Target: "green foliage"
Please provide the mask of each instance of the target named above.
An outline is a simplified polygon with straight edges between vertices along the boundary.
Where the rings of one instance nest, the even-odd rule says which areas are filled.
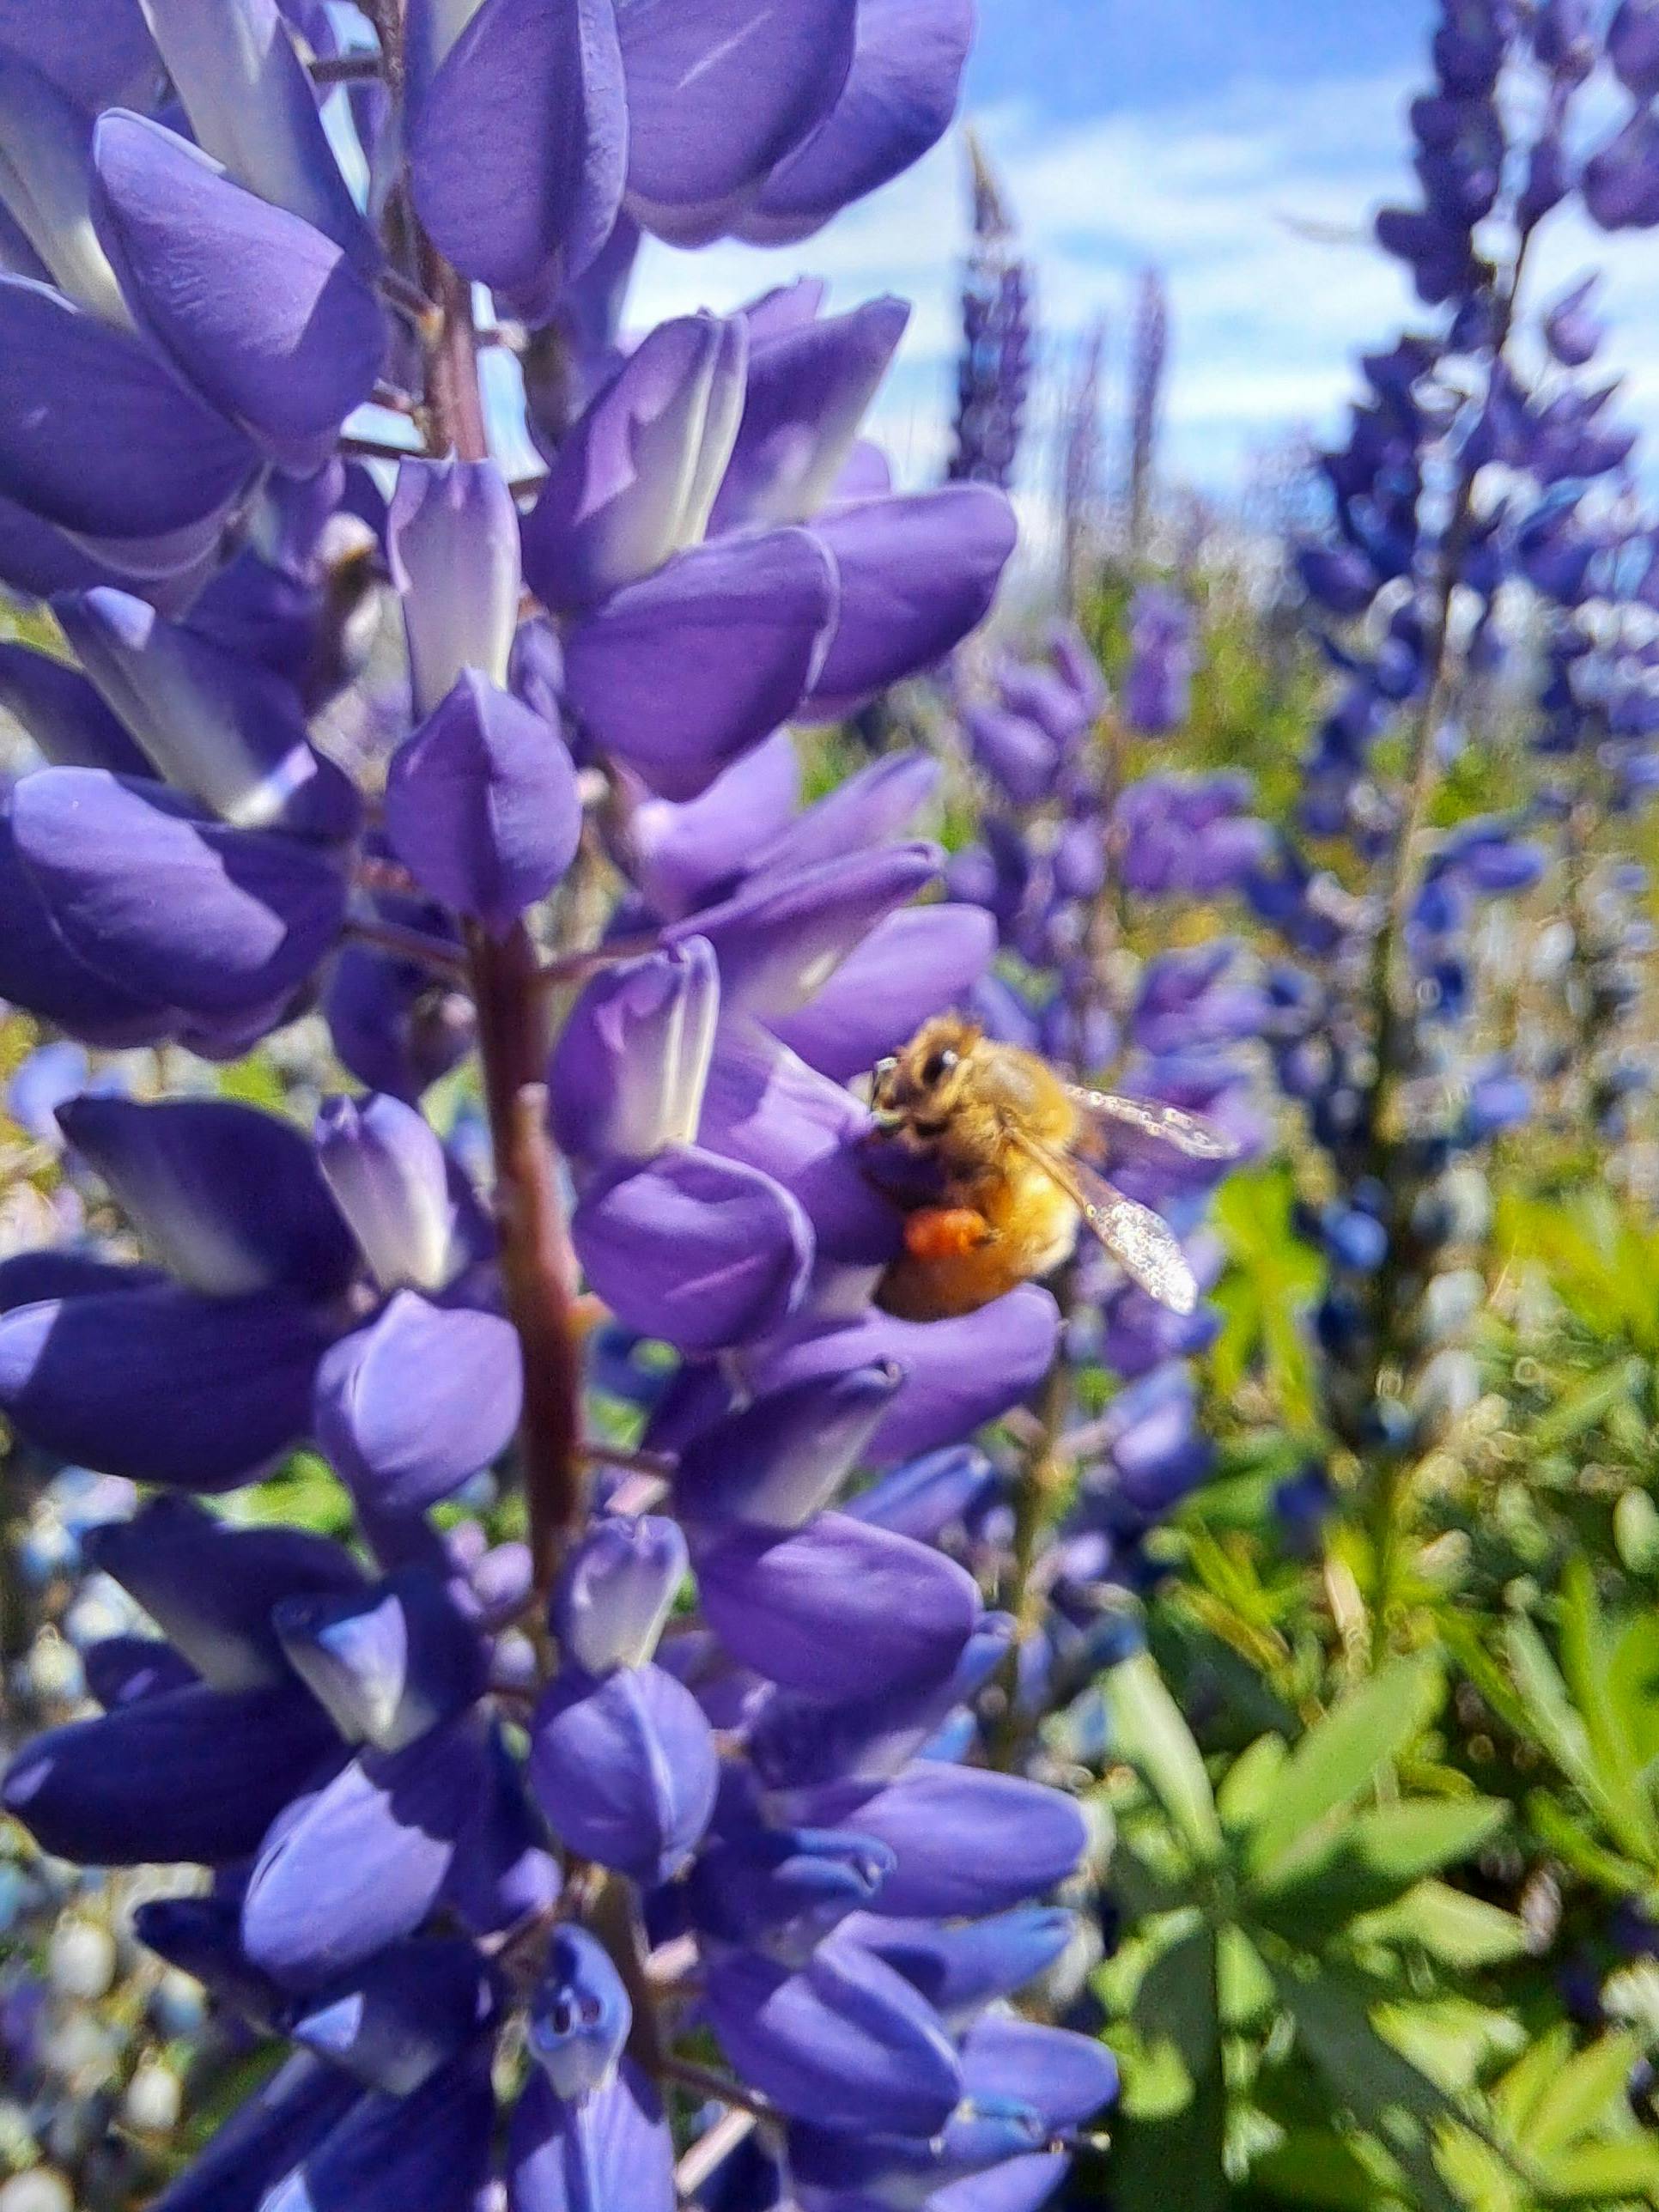
[[[1505,1973],[1528,1956],[1529,1932],[1520,1917],[1456,1885],[1511,1822],[1511,1808],[1468,1786],[1440,1796],[1407,1786],[1407,1761],[1441,1716],[1446,1686],[1438,1661],[1421,1654],[1390,1660],[1312,1720],[1293,1743],[1267,1733],[1226,1760],[1207,1760],[1152,1660],[1142,1654],[1112,1670],[1104,1689],[1121,1768],[1107,1784],[1117,1833],[1114,1883],[1130,1919],[1127,1939],[1096,1978],[1124,2081],[1109,2184],[1120,2212],[1227,2205],[1423,2208],[1423,2212],[1520,2212],[1563,2203],[1659,2203],[1659,2139],[1641,2130],[1624,2090],[1641,2045],[1628,2033],[1579,2043],[1559,2023],[1536,2042],[1502,2001]],[[1601,1772],[1571,1725],[1566,1730],[1583,1771]],[[1583,1719],[1586,1743],[1602,1723]]]

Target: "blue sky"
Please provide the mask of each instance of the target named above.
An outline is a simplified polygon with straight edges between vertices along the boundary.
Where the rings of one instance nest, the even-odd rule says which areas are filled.
[[[1370,244],[1368,222],[1378,204],[1410,193],[1405,105],[1424,81],[1432,0],[981,0],[981,23],[964,106],[995,158],[1036,274],[1043,344],[1057,362],[1098,315],[1111,321],[1108,441],[1117,437],[1129,297],[1139,269],[1156,263],[1170,289],[1174,331],[1164,451],[1166,475],[1224,495],[1245,484],[1255,457],[1299,431],[1335,432],[1358,353],[1387,341],[1415,312],[1399,270]],[[800,247],[772,255],[725,245],[695,257],[649,249],[634,305],[641,319],[704,304],[723,308],[799,270],[827,274],[837,307],[884,289],[908,297],[915,309],[897,368],[878,404],[878,429],[908,480],[935,477],[946,447],[964,209],[963,150],[953,137],[904,177]],[[1649,237],[1602,240],[1575,220],[1559,225],[1535,271],[1546,294],[1599,263],[1607,264],[1607,305],[1620,331],[1609,356],[1632,368],[1628,399],[1659,433],[1659,246]],[[1027,486],[1034,521],[1042,507],[1042,482]]]

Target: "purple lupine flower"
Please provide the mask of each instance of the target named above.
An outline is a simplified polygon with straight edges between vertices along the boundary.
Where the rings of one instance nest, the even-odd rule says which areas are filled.
[[[982,147],[970,134],[969,149],[972,170],[973,244],[964,273],[962,303],[963,346],[958,362],[955,447],[946,473],[951,481],[978,481],[1008,488],[1018,457],[1032,366],[1033,341],[1030,270],[1014,249],[1014,229]]]
[[[1130,611],[1130,660],[1124,681],[1123,708],[1128,726],[1142,736],[1164,736],[1182,725],[1188,717],[1190,686],[1193,623],[1190,609],[1176,592],[1162,586],[1146,586],[1138,592]]]
[[[406,93],[400,133],[355,99],[329,125],[276,0],[156,0],[145,16],[192,137],[137,111],[91,121],[45,94],[16,135],[36,170],[40,270],[9,284],[14,392],[52,404],[46,439],[0,447],[0,571],[60,600],[79,670],[13,661],[6,678],[50,758],[15,794],[7,876],[22,993],[95,1044],[162,1037],[229,1054],[319,1001],[366,1096],[328,1101],[310,1141],[283,1118],[219,1100],[74,1102],[65,1127],[146,1255],[18,1260],[0,1283],[0,1397],[34,1445],[187,1492],[245,1483],[308,1440],[348,1489],[364,1553],[165,1500],[102,1550],[160,1631],[92,1662],[106,1713],[24,1748],[4,1801],[52,1849],[98,1862],[188,1861],[215,1870],[206,1895],[153,1906],[143,1932],[291,2058],[161,2202],[444,2205],[507,2182],[518,2201],[672,2205],[675,2137],[644,2050],[692,2023],[635,2021],[647,1941],[695,1978],[734,2107],[763,2094],[795,2127],[801,2171],[931,2185],[1057,2173],[1066,2139],[1114,2089],[1109,2061],[990,2008],[1043,1971],[1066,1923],[1038,1906],[1038,1937],[1001,1926],[1074,1875],[1089,1834],[1063,1791],[975,1764],[977,1711],[1014,1633],[926,1519],[973,1489],[914,1472],[1025,1398],[1053,1363],[1058,1315],[1040,1288],[933,1328],[871,1307],[902,1221],[860,1164],[869,1114],[848,1079],[982,978],[995,932],[961,902],[921,908],[941,856],[908,832],[932,795],[929,764],[897,756],[801,808],[785,720],[833,718],[945,656],[986,612],[1013,542],[1007,501],[983,485],[896,496],[858,428],[905,320],[890,301],[824,319],[810,283],[619,345],[616,288],[635,237],[798,239],[933,143],[954,102],[969,11],[825,0],[762,26],[723,3],[686,22],[647,8],[416,5],[384,74]],[[528,515],[491,460],[471,355],[470,282],[504,315],[585,336],[576,404],[528,389],[550,470]],[[583,1397],[578,1291],[665,1361],[635,1468],[609,1471]],[[472,1107],[441,1137],[422,1093],[476,1041],[494,1151],[493,1221],[463,1171]],[[495,1547],[428,1516],[485,1471],[526,1491],[530,1542]],[[1049,683],[1009,682],[1011,708],[1076,744],[1103,702],[1071,647]],[[408,669],[364,662],[362,615],[397,601]],[[348,412],[354,446],[402,465],[391,501],[332,450]],[[535,2062],[500,2125],[490,2060],[503,2036]],[[898,1468],[908,1527],[857,1506],[864,1474]],[[331,132],[356,131],[371,179],[366,212],[346,192]],[[612,918],[592,919],[608,862],[625,885]]]
[[[1138,555],[1145,550],[1153,501],[1158,432],[1170,340],[1168,298],[1164,281],[1157,269],[1146,270],[1138,288],[1131,339],[1127,478],[1127,489],[1129,543],[1132,553]]]

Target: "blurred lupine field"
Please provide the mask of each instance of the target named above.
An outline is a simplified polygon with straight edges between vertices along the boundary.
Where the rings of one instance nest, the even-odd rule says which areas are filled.
[[[1329,447],[1290,439],[1231,506],[1170,480],[1159,447],[1182,305],[1148,270],[1110,334],[1060,348],[994,167],[967,137],[962,338],[945,483],[898,487],[860,425],[904,326],[900,303],[822,302],[811,240],[952,127],[972,23],[967,0],[798,0],[752,49],[753,3],[104,0],[60,14],[0,3],[0,680],[9,787],[0,857],[0,1397],[9,1437],[0,1529],[0,2212],[1035,2212],[1038,2204],[1500,2211],[1659,2204],[1659,1017],[1655,1000],[1659,540],[1646,457],[1607,375],[1594,270],[1564,295],[1535,278],[1540,232],[1659,228],[1659,5],[1646,0],[1443,0],[1407,118],[1419,197],[1375,217],[1418,302],[1406,327],[1356,332],[1352,411]],[[1052,1279],[951,1319],[896,1319],[880,1288],[914,1206],[870,1113],[870,1071],[949,1008],[1079,1080],[1205,1118],[1224,1160],[1114,1131],[1101,1164],[1180,1237],[1198,1302],[1163,1304],[1087,1237]],[[639,237],[778,247],[779,290],[646,331],[627,303]]]

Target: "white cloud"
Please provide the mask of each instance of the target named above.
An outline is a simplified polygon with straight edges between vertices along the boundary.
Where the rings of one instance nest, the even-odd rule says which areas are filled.
[[[1304,428],[1334,433],[1354,386],[1353,357],[1388,341],[1414,313],[1403,275],[1370,240],[1370,218],[1378,204],[1411,193],[1404,107],[1414,84],[1405,77],[1370,76],[1279,84],[1244,77],[1200,100],[1060,126],[1024,103],[989,107],[974,118],[1000,171],[1036,276],[1042,338],[1051,361],[1103,313],[1113,325],[1109,453],[1118,423],[1133,280],[1149,262],[1164,270],[1171,296],[1174,335],[1166,412],[1169,473],[1213,490],[1236,488],[1261,447]],[[936,473],[948,444],[964,209],[961,148],[949,141],[896,182],[788,254],[723,244],[695,256],[647,246],[632,307],[641,323],[703,305],[726,308],[800,271],[826,276],[834,307],[890,290],[913,302],[912,322],[874,424],[910,481]],[[1606,266],[1611,363],[1636,366],[1624,395],[1632,412],[1659,433],[1659,306],[1650,238],[1603,239],[1575,217],[1547,232],[1534,274],[1543,298],[1589,266]],[[1040,455],[1032,465],[1033,491],[1052,471]]]

